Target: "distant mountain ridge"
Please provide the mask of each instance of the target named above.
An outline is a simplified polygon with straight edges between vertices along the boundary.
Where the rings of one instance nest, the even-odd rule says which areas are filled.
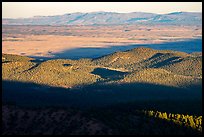
[[[75,13],[71,13],[62,15],[48,16],[36,16],[29,18],[19,18],[15,19],[5,18],[2,19],[2,24],[5,25],[114,25],[133,24],[157,24],[178,25],[202,25],[202,13],[198,12],[174,12],[166,14],[160,14],[141,12],[124,13],[110,12],[93,12],[85,13],[77,12]]]

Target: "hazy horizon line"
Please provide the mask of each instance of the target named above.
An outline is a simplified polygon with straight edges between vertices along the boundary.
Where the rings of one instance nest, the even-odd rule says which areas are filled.
[[[164,15],[178,12],[185,13],[202,13],[202,11],[200,12],[195,12],[191,11],[193,12],[189,11],[191,12],[187,11],[176,11],[164,13],[157,13],[141,11],[129,12],[121,12],[107,11],[93,11],[91,12],[69,12],[62,14],[45,15],[36,15],[29,17],[19,17],[15,18],[9,17],[4,18],[6,17],[2,17],[2,19],[24,19],[28,18],[41,17],[49,17],[56,16],[60,16],[68,14],[83,13],[101,13],[99,12],[103,13],[101,12],[112,13],[127,14],[134,13],[147,13],[160,15]]]

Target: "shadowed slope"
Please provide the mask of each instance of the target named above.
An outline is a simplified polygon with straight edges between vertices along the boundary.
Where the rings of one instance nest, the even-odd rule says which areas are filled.
[[[75,109],[69,108],[57,108],[53,107],[45,108],[26,108],[14,106],[4,105],[2,108],[2,124],[3,122],[2,133],[4,135],[40,135],[38,134],[45,135],[94,135],[98,134],[102,135],[107,134],[112,134],[112,129],[107,126],[98,120],[92,117],[88,117],[84,116],[83,112]]]
[[[149,117],[145,115],[140,111],[134,109],[134,108],[128,111],[117,107],[102,108],[85,111],[69,108],[58,108],[54,107],[28,108],[16,106],[3,105],[2,110],[2,135],[35,135],[39,134],[46,135],[134,135],[172,135],[176,134],[183,135],[199,135],[202,133],[190,128],[188,128],[183,125],[176,124],[171,121],[165,121],[165,119],[161,119]],[[176,123],[178,120],[176,118]],[[202,122],[202,116],[201,119]]]
[[[137,105],[143,107],[147,107],[147,104],[144,105],[143,102],[149,102],[150,104],[154,101],[154,107],[166,104],[170,104],[166,106],[165,105],[165,109],[173,110],[177,108],[176,104],[187,105],[188,111],[194,113],[196,109],[192,108],[188,108],[189,103],[193,103],[196,108],[200,113],[200,104],[202,100],[202,90],[200,86],[193,86],[188,89],[184,89],[167,86],[158,85],[147,83],[140,83],[108,84],[95,84],[84,86],[79,89],[71,89],[55,87],[30,83],[11,81],[2,81],[3,89],[2,98],[3,102],[14,102],[18,105],[29,106],[71,106],[83,108],[87,108],[99,106],[104,106],[116,104],[120,103],[137,102],[141,102]],[[156,102],[160,102],[159,104],[155,104]],[[181,102],[185,102],[184,104]]]

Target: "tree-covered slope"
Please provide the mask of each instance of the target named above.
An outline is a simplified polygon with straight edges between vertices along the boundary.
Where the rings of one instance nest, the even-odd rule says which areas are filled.
[[[202,55],[196,54],[189,54],[182,52],[173,51],[169,50],[156,50],[148,48],[141,47],[123,52],[117,52],[109,55],[94,59],[84,59],[74,60],[62,59],[42,61],[32,59],[27,57],[15,55],[3,54],[2,57],[2,76],[3,80],[13,80],[18,81],[31,82],[46,85],[70,88],[75,87],[80,87],[84,85],[88,85],[96,83],[111,82],[123,83],[138,82],[145,82],[155,84],[159,84],[169,86],[179,87],[183,87],[194,84],[200,84],[202,80]]]

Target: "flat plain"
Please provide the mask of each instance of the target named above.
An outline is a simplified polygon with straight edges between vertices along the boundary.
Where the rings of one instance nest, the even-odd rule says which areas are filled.
[[[132,49],[134,47],[131,45],[139,44],[143,45],[146,44],[150,45],[171,42],[200,38],[202,35],[202,27],[198,26],[158,25],[116,25],[82,26],[78,25],[72,26],[18,26],[8,26],[4,25],[2,28],[2,52],[4,53],[35,57],[44,58],[42,57],[55,58],[84,58],[91,57],[91,58],[109,54],[117,51],[124,50]],[[75,57],[73,54],[78,54]],[[94,50],[87,50],[89,49],[96,49]],[[70,52],[72,55],[69,56]],[[93,52],[97,50],[97,52]]]

